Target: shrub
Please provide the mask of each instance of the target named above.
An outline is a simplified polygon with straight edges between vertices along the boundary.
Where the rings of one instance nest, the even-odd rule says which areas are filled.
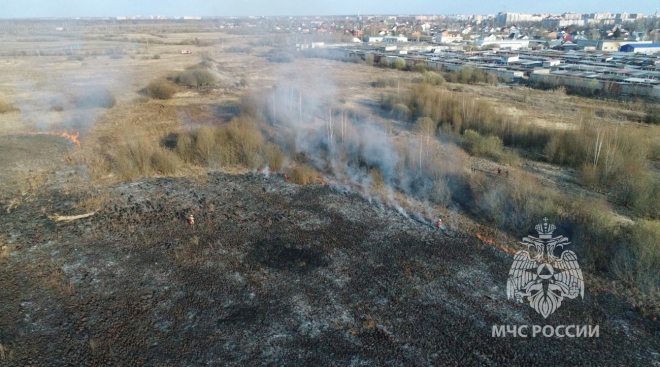
[[[152,98],[166,100],[171,99],[173,95],[177,92],[177,88],[175,84],[165,80],[158,80],[150,82],[147,86],[147,92],[148,96]]]
[[[378,64],[381,67],[386,67],[384,68],[390,67],[390,63],[387,57],[383,56],[381,56],[379,61]]]
[[[152,174],[152,169],[151,160],[153,152],[153,148],[148,144],[137,141],[132,141],[126,145],[116,149],[110,153],[113,167],[121,179],[128,181]]]
[[[445,83],[445,79],[439,73],[431,71],[429,71],[423,73],[423,81],[434,86],[437,86],[442,85]]]
[[[402,70],[406,67],[406,63],[404,59],[400,57],[397,57],[394,62],[393,67],[397,69]]]
[[[160,174],[167,175],[171,175],[177,173],[181,164],[181,160],[176,153],[166,149],[160,148],[154,151],[151,158],[151,163],[154,171]]]
[[[15,108],[13,104],[5,102],[0,100],[0,114],[5,113],[13,112],[18,110],[19,109]]]
[[[265,161],[271,171],[280,171],[284,165],[285,155],[277,144],[273,143],[268,143],[264,149],[264,155]]]
[[[392,78],[378,78],[373,84],[375,87],[380,88],[392,87],[396,87],[398,82],[396,79]]]
[[[412,70],[416,72],[423,73],[427,72],[427,65],[424,63],[418,63],[413,66]]]
[[[157,60],[161,59],[161,56],[158,54],[156,54],[152,56],[151,59]]]
[[[657,269],[660,269],[660,222],[656,221],[641,221],[626,229],[626,243],[620,246],[613,260],[613,267],[614,272],[626,285],[637,288],[649,293],[656,293],[660,287],[660,276]]]
[[[660,106],[655,105],[653,104],[647,103],[644,107],[644,111],[645,113],[644,118],[644,122],[650,124],[660,124]]]
[[[308,166],[304,165],[300,165],[293,168],[291,175],[291,182],[301,185],[305,185],[314,182],[317,176],[316,171],[312,168]]]
[[[183,86],[192,87],[209,86],[214,85],[217,81],[215,74],[211,71],[206,69],[200,68],[194,68],[177,73],[172,79],[175,83]]]
[[[396,103],[393,107],[392,111],[396,119],[398,119],[404,121],[410,120],[411,116],[411,112],[410,110],[405,104],[401,103]]]
[[[499,158],[502,153],[503,147],[502,140],[495,136],[482,137],[477,131],[467,129],[469,130],[465,130],[461,138],[461,145],[469,152],[474,155],[483,156],[493,158]]]

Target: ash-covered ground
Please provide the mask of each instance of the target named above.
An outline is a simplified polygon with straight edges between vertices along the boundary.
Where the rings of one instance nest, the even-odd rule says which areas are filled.
[[[506,280],[513,256],[482,242],[457,222],[458,231],[446,234],[351,193],[323,185],[296,186],[274,176],[209,174],[206,184],[179,178],[160,178],[113,186],[104,207],[88,218],[56,222],[48,216],[83,214],[74,204],[94,194],[51,187],[1,215],[4,243],[12,250],[0,263],[0,364],[20,366],[88,365],[209,366],[281,365],[286,366],[473,366],[519,366],[545,364],[557,366],[649,366],[660,363],[660,336],[657,323],[643,318],[629,305],[605,291],[587,288],[584,300],[566,300],[556,312],[545,320],[529,306],[506,299]],[[492,338],[492,325],[599,325],[600,338]],[[185,216],[194,214],[195,226],[187,225]]]

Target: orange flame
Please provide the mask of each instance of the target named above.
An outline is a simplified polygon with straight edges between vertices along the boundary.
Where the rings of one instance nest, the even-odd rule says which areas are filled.
[[[321,185],[323,185],[326,183],[319,177],[317,177],[316,180],[317,183]]]
[[[26,131],[26,134],[33,135],[50,135],[63,137],[70,140],[71,141],[76,144],[76,145],[79,149],[81,147],[81,143],[79,139],[80,132],[76,132],[75,134],[71,134],[64,132],[36,132]]]
[[[514,254],[518,251],[509,248],[496,242],[496,241],[491,238],[486,237],[478,233],[477,232],[476,236],[478,239],[484,243],[488,244],[508,253]]]

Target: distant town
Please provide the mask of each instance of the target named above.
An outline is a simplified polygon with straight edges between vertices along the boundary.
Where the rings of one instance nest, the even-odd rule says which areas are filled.
[[[314,56],[340,59],[345,61],[378,63],[382,58],[393,65],[396,59],[403,59],[407,68],[422,67],[429,70],[454,71],[467,67],[480,69],[506,81],[544,87],[562,87],[578,89],[588,94],[598,93],[660,97],[660,14],[598,12],[594,13],[533,14],[502,12],[488,15],[393,15],[212,17],[190,16],[123,16],[99,18],[0,20],[0,32],[19,34],[37,28],[37,32],[80,32],[88,25],[107,25],[130,26],[142,32],[157,35],[158,24],[166,24],[207,32],[222,32],[241,35],[262,35],[255,45],[274,46],[283,52],[308,51],[315,48]],[[163,40],[142,38],[129,41],[157,43]],[[201,45],[194,40],[190,44]]]

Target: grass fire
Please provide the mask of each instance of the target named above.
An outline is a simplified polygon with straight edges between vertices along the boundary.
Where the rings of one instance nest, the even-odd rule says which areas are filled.
[[[79,139],[80,133],[78,132],[71,134],[72,133],[62,132],[44,132],[26,131],[26,134],[31,135],[47,135],[58,136],[69,140],[75,144],[78,148],[81,148],[81,143]]]
[[[231,366],[272,365],[527,366],[545,362],[553,365],[648,366],[659,363],[660,266],[660,127],[647,115],[653,100],[576,94],[563,88],[533,89],[522,80],[499,80],[492,70],[428,68],[436,62],[426,30],[456,27],[446,17],[397,21],[397,33],[419,33],[415,41],[380,46],[352,40],[363,37],[351,17],[326,21],[283,17],[238,18],[233,19],[136,19],[0,20],[0,65],[0,300],[0,364],[12,366],[94,365]],[[553,337],[514,338],[508,330],[528,325],[553,327]],[[557,337],[565,325],[598,328],[598,337]],[[514,57],[493,51],[473,50],[466,58]],[[372,37],[389,21],[364,18]]]

